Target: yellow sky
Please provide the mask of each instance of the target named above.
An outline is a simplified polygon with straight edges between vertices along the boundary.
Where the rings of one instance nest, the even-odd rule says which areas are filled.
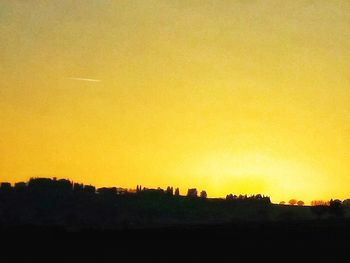
[[[228,193],[261,193],[270,195],[275,202],[295,198],[305,200],[350,197],[350,1],[176,1],[46,0],[6,0],[0,2],[0,181],[26,180],[32,176],[57,176],[95,185],[134,187],[139,184],[149,187],[173,185],[184,193],[189,186],[207,190],[209,197],[224,196]]]

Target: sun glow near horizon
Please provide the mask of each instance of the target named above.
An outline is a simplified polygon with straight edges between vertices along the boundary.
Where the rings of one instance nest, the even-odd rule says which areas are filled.
[[[225,194],[262,194],[270,196],[273,202],[277,202],[284,200],[288,201],[293,196],[297,197],[302,196],[306,202],[316,199],[320,196],[312,191],[313,187],[318,187],[318,191],[324,191],[326,194],[326,189],[321,190],[319,184],[325,176],[321,171],[308,166],[299,162],[288,159],[284,160],[275,156],[257,152],[230,153],[226,152],[224,153],[210,153],[201,158],[199,157],[187,160],[177,172],[180,174],[191,174],[199,184],[202,188],[208,186],[210,190],[208,194],[213,197],[225,197]]]
[[[270,196],[274,202],[295,198],[308,202],[313,199],[350,198],[350,192],[350,5],[349,1],[203,1],[130,1],[57,0],[51,1],[5,1],[0,4],[0,182],[26,180],[31,176],[56,176],[99,186],[119,186],[131,188],[141,184],[150,187],[179,186],[183,194],[190,187],[205,189],[210,197],[224,197],[229,193],[239,194],[262,193]]]

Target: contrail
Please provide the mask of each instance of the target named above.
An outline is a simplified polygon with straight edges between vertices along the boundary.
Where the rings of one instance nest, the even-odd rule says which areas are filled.
[[[75,77],[71,77],[68,79],[81,81],[96,82],[100,82],[101,80],[96,79],[82,78]]]

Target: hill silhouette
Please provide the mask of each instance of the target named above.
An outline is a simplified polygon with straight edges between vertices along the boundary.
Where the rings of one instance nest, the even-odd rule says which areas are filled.
[[[193,224],[226,223],[235,220],[253,221],[269,219],[271,207],[270,198],[259,194],[250,196],[243,195],[237,196],[228,195],[227,199],[207,198],[206,192],[202,191],[199,196],[196,188],[189,189],[186,196],[179,195],[179,190],[169,187],[165,190],[160,188],[154,189],[149,189],[137,186],[135,190],[113,187],[103,187],[97,189],[93,186],[74,183],[66,179],[46,178],[32,178],[27,182],[16,182],[13,187],[8,183],[0,183],[0,225],[5,226],[35,225],[40,226],[58,226],[73,230],[88,228],[105,229],[114,229],[165,226],[181,224]]]
[[[93,186],[76,183],[66,179],[46,178],[32,178],[27,182],[18,182],[13,185],[4,182],[0,184],[0,226],[7,227],[28,225],[45,226],[54,226],[76,231],[83,229],[112,229],[162,227],[181,225],[194,225],[219,224],[237,222],[252,222],[306,220],[347,217],[349,213],[349,202],[337,200],[311,206],[276,205],[271,203],[270,198],[259,194],[250,196],[228,194],[225,199],[221,198],[208,198],[204,189],[199,195],[196,188],[189,188],[186,196],[180,196],[178,187],[175,192],[173,187],[150,189],[137,185],[135,191],[119,187],[103,187],[97,189]]]
[[[314,206],[297,206],[272,204],[269,197],[258,194],[250,196],[229,194],[224,198],[209,198],[204,190],[199,193],[195,188],[188,189],[186,196],[180,196],[179,190],[172,187],[152,189],[144,188],[138,185],[134,191],[116,187],[103,187],[97,189],[93,186],[72,182],[66,179],[32,178],[27,182],[18,182],[13,185],[6,183],[0,183],[0,234],[5,242],[4,251],[11,251],[11,248],[20,248],[27,253],[11,253],[9,257],[25,255],[38,255],[35,243],[39,244],[45,252],[56,253],[56,248],[64,243],[61,255],[66,256],[72,252],[79,258],[91,258],[91,251],[96,251],[96,259],[100,261],[101,253],[107,253],[106,259],[113,259],[116,255],[110,252],[117,246],[119,255],[127,256],[137,251],[148,253],[155,248],[172,253],[182,254],[178,248],[185,253],[196,252],[196,258],[200,257],[204,258],[216,246],[224,247],[228,245],[242,251],[248,251],[245,257],[253,250],[267,251],[272,247],[280,249],[291,246],[295,249],[315,248],[322,249],[339,248],[350,240],[349,201],[331,200],[325,203],[315,202]],[[201,250],[194,250],[194,244],[200,245]],[[146,254],[139,255],[141,259]],[[224,254],[231,250],[224,250]],[[228,253],[229,258],[233,254]]]

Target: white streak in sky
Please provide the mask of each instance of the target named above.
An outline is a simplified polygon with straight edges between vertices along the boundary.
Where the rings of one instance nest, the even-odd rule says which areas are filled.
[[[76,77],[72,77],[68,79],[81,81],[96,82],[100,82],[101,80],[96,79],[82,78]]]

